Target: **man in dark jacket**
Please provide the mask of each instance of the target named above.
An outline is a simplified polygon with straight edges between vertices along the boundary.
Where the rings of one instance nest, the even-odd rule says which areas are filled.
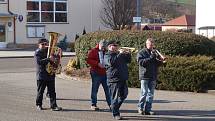
[[[128,88],[126,82],[127,79],[128,81],[128,68],[127,64],[131,62],[131,54],[123,51],[118,52],[118,44],[114,41],[109,41],[108,44],[108,51],[105,55],[104,59],[107,76],[109,91],[110,89],[111,101],[111,107],[114,119],[120,120],[121,119],[119,109],[121,105],[126,98],[128,94]]]
[[[90,74],[92,79],[91,96],[91,109],[94,110],[99,110],[99,108],[97,106],[97,95],[100,84],[102,84],[105,94],[107,103],[109,107],[109,109],[111,104],[109,90],[107,84],[106,69],[105,71],[104,64],[104,56],[106,48],[106,42],[105,40],[101,40],[96,46],[96,47],[90,50],[88,54],[87,62],[90,66]]]
[[[137,59],[139,66],[139,78],[141,81],[141,92],[139,101],[138,106],[138,113],[142,115],[152,115],[155,113],[151,111],[152,107],[152,105],[156,83],[158,70],[158,66],[162,64],[164,60],[164,58],[161,58],[159,54],[157,53],[155,49],[154,40],[151,38],[150,38],[146,40],[146,48],[143,49],[139,51],[137,55]],[[144,107],[146,109],[143,111]]]
[[[45,39],[40,39],[38,42],[38,48],[35,52],[35,55],[34,55],[36,63],[36,70],[37,88],[37,92],[36,105],[38,110],[43,110],[42,104],[43,96],[44,91],[47,85],[48,93],[49,91],[50,101],[50,106],[51,110],[55,111],[59,111],[63,109],[62,108],[57,106],[56,100],[55,85],[55,74],[51,75],[50,76],[46,70],[46,65],[54,60],[51,56],[51,58],[47,58],[47,49],[48,41]]]

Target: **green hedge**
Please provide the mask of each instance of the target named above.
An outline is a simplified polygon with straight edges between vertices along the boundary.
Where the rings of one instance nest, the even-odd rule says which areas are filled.
[[[139,32],[133,31],[105,31],[101,32],[97,32],[85,34],[85,35],[80,37],[75,43],[75,52],[76,52],[80,62],[80,66],[82,67],[86,67],[87,66],[85,62],[86,57],[88,50],[94,47],[99,40],[103,39],[120,41],[122,47],[123,46],[134,47],[138,49],[138,50],[144,47],[145,45],[145,40],[150,37],[152,37],[157,40],[156,41],[156,45],[159,50],[166,55],[190,55],[188,56],[195,55],[207,55],[214,56],[215,54],[215,43],[212,41],[204,37],[189,33],[177,33],[171,32],[149,31],[143,31]]]
[[[165,66],[160,68],[160,73],[161,73],[159,77],[160,82],[158,86],[159,89],[178,90],[184,91],[188,91],[203,92],[209,89],[215,89],[215,62],[213,58],[212,57],[202,56],[194,56],[190,57],[178,57],[170,58],[168,62]]]
[[[109,31],[107,32],[99,32],[89,33],[85,35],[80,37],[75,43],[75,49],[78,60],[80,64],[80,68],[87,67],[86,60],[88,50],[94,47],[98,41],[102,39],[111,40],[116,40],[121,42],[121,46],[135,47],[139,50],[145,46],[145,40],[150,37],[156,38],[156,45],[162,54],[170,56],[166,65],[161,67],[160,70],[159,79],[157,88],[160,89],[173,90],[190,91],[194,91],[201,92],[207,89],[214,89],[215,85],[212,83],[215,76],[215,71],[214,73],[215,67],[212,65],[215,65],[214,61],[208,61],[212,58],[207,56],[214,56],[215,52],[215,43],[207,38],[193,34],[187,33],[174,33],[170,32],[150,31],[133,32],[131,31]],[[133,53],[132,57],[132,61],[129,67],[129,79],[128,83],[130,87],[140,87],[140,82],[138,79],[138,68],[136,60],[136,54]],[[180,56],[184,56],[188,55],[192,57],[177,57]],[[207,55],[202,57],[200,56],[194,56],[197,55]]]
[[[181,56],[177,56],[175,57],[168,57],[167,63],[166,63],[159,68],[159,72],[158,79],[157,88],[160,89],[164,90],[185,91],[204,92],[210,89],[215,89],[215,60],[212,59],[212,57],[202,56],[193,56],[189,57]],[[130,87],[140,87],[140,82],[138,79],[138,67],[135,61],[135,59],[133,59],[131,64],[129,66],[129,79],[128,83]]]

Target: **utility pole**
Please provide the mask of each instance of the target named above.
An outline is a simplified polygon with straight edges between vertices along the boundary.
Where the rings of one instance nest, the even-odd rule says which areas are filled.
[[[137,4],[136,2],[137,6],[137,12],[136,17],[141,17],[141,0],[137,0]],[[141,28],[141,22],[137,22],[137,30],[140,30]]]

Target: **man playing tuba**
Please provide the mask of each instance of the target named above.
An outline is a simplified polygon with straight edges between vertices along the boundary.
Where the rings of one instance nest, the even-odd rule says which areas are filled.
[[[59,74],[61,73],[62,66],[61,65],[61,60],[62,52],[61,48],[57,47],[57,45],[58,37],[62,34],[60,34],[56,32],[48,32],[50,38],[49,40],[49,44],[48,48],[47,57],[48,58],[52,57],[53,59],[53,61],[47,64],[46,71],[47,69],[47,71],[50,75]]]
[[[46,87],[47,87],[50,98],[50,107],[52,111],[58,111],[62,110],[62,108],[57,106],[56,100],[55,83],[55,74],[51,75],[47,72],[46,67],[48,63],[52,63],[56,60],[52,57],[54,56],[50,56],[48,59],[47,56],[48,48],[46,47],[48,44],[48,40],[46,39],[39,39],[38,44],[38,48],[35,52],[34,59],[35,57],[36,67],[36,71],[37,89],[37,93],[36,102],[37,110],[43,110],[42,104],[43,98],[43,94]]]

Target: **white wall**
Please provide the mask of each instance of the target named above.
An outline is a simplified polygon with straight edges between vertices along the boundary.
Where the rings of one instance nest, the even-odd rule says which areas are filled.
[[[215,7],[215,0],[196,0],[196,34],[198,34],[206,36],[207,36],[207,34],[209,38],[213,36],[213,31],[211,30],[208,31],[208,34],[206,33],[207,31],[199,31],[198,28],[206,26],[215,26],[215,13],[214,15]]]
[[[67,34],[68,41],[73,41],[75,37],[76,34],[82,34],[84,28],[85,28],[87,33],[99,30],[99,28],[102,30],[106,28],[101,24],[99,15],[102,5],[101,0],[68,0],[68,23],[66,24],[38,24],[41,25],[45,25],[45,32],[52,31],[58,32],[63,34],[63,35]],[[12,12],[19,15],[23,15],[24,18],[22,22],[16,21],[16,29],[17,27],[16,33],[17,37],[16,42],[19,43],[28,44],[32,44],[37,42],[38,38],[27,38],[26,31],[26,25],[39,25],[37,24],[28,24],[26,21],[27,12],[26,7],[26,1],[28,0],[20,0],[17,2],[18,0],[10,0],[10,8]],[[46,33],[46,38],[48,38],[47,34]],[[61,39],[64,37],[60,38]]]

